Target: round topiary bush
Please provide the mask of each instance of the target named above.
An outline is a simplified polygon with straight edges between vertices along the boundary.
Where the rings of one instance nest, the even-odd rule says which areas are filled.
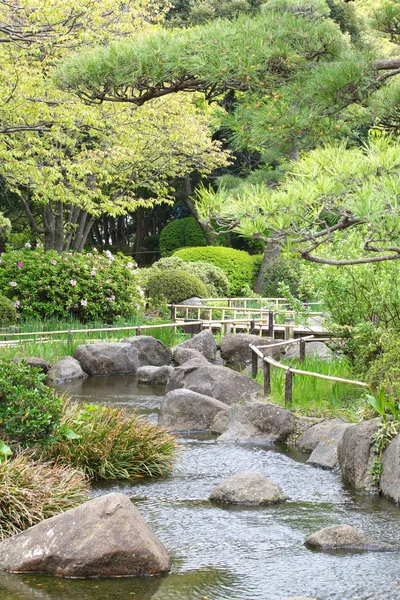
[[[0,294],[0,327],[7,327],[16,323],[17,317],[17,311],[12,301],[6,297]]]
[[[162,256],[169,256],[176,250],[183,247],[202,246],[206,246],[206,239],[200,227],[194,218],[195,217],[186,217],[171,222],[162,229],[160,236],[160,251]]]
[[[246,252],[225,247],[215,246],[202,247],[184,248],[177,251],[173,254],[187,262],[205,262],[210,263],[222,269],[229,281],[230,287],[230,294],[240,296],[244,290],[252,287],[256,275],[259,269],[262,259],[262,255],[257,255],[251,256]]]
[[[281,294],[279,290],[279,284],[283,283],[287,285],[291,294],[297,298],[302,299],[301,284],[301,270],[300,259],[280,257],[268,266],[267,267],[265,272],[263,294],[264,297],[279,297]]]
[[[147,283],[147,287],[148,295],[153,302],[160,302],[164,300],[169,303],[178,303],[193,296],[202,297],[207,297],[207,290],[205,284],[197,277],[184,271],[172,269],[167,269],[157,273],[150,277]]]
[[[222,269],[210,263],[201,261],[197,262],[186,262],[177,256],[162,258],[153,265],[152,270],[154,274],[156,269],[163,270],[170,269],[181,270],[192,274],[199,278],[205,285],[207,289],[207,297],[224,297],[228,295],[229,291],[229,280]],[[151,276],[149,273],[147,278]]]

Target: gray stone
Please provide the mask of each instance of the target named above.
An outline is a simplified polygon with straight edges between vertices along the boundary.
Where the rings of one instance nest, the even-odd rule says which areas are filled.
[[[215,416],[222,411],[226,411],[228,406],[216,399],[185,389],[179,389],[168,392],[162,402],[159,415],[158,424],[162,427],[171,431],[177,432],[196,431],[208,431],[210,428]]]
[[[230,408],[227,412],[227,429],[218,439],[218,441],[260,441],[266,443],[274,443],[284,441],[295,431],[296,425],[296,417],[290,412],[278,406],[271,404],[259,402],[252,402],[237,405]]]
[[[71,381],[78,379],[86,378],[88,373],[85,373],[80,364],[76,359],[70,356],[65,356],[54,364],[48,372],[46,377],[47,381],[49,381],[61,383]]]
[[[187,347],[177,346],[173,351],[172,356],[173,362],[179,366],[189,361],[194,359],[201,363],[205,364],[209,362],[205,356],[198,351]]]
[[[193,297],[189,298],[180,302],[181,305],[196,306],[205,306],[205,302],[199,297]]]
[[[301,596],[303,597],[290,597],[282,599],[283,600],[318,600],[315,598],[307,597]]]
[[[216,353],[217,349],[215,340],[213,334],[209,330],[205,330],[200,333],[195,335],[190,339],[184,342],[177,347],[180,348],[188,348],[196,350],[202,354],[209,362],[213,363],[216,358]]]
[[[91,375],[98,375],[107,376],[114,375],[135,374],[139,366],[138,350],[132,344],[126,343],[105,343],[97,343],[78,346],[75,351],[74,356],[80,363],[84,371]]]
[[[168,553],[127,496],[117,493],[112,493],[94,499],[66,512],[50,518],[0,543],[0,566],[2,570],[18,573],[38,573],[68,577],[88,578],[99,577],[114,577],[158,574],[166,572],[170,569],[170,559]]]
[[[223,434],[228,429],[229,425],[229,419],[228,412],[224,411],[217,414],[214,418],[212,423],[210,427],[210,432],[216,434]]]
[[[345,424],[341,419],[329,419],[313,425],[305,430],[296,440],[296,445],[302,452],[313,452],[321,441],[325,439],[329,439],[330,436],[335,427],[339,428]]]
[[[120,343],[128,343],[138,350],[139,364],[141,366],[159,366],[170,365],[172,358],[172,352],[169,347],[159,340],[151,336],[139,335],[141,336],[130,337],[123,339]]]
[[[332,350],[323,342],[306,342],[305,351],[306,356],[315,356],[321,359],[326,360],[333,358],[334,354]],[[300,343],[292,343],[287,349],[284,355],[284,360],[290,360],[295,358],[299,358],[299,353]]]
[[[305,545],[311,548],[323,550],[335,550],[339,549],[360,550],[380,551],[385,550],[394,550],[395,548],[389,544],[375,540],[358,531],[354,527],[347,525],[338,525],[324,528],[314,533],[305,540]]]
[[[372,490],[374,486],[370,472],[372,461],[371,450],[373,434],[377,431],[378,426],[376,422],[372,420],[359,423],[351,426],[346,429],[338,446],[338,452],[339,464],[342,471],[342,477],[344,482],[356,489],[363,490]]]
[[[227,504],[262,505],[279,503],[289,499],[279,486],[272,482],[261,473],[243,472],[230,477],[214,488],[211,493],[209,499],[215,502]]]
[[[169,378],[173,371],[173,367],[167,366],[143,366],[138,368],[137,375],[139,383],[144,383],[154,385],[164,385],[168,382]]]
[[[241,401],[258,399],[263,401],[263,391],[261,386],[249,378],[224,366],[210,365],[204,365],[200,364],[195,360],[191,360],[175,369],[167,385],[166,390],[168,392],[174,389],[185,388],[219,400],[224,403],[231,405]]]
[[[338,446],[343,436],[345,431],[351,424],[342,423],[342,424],[333,425],[314,450],[307,461],[311,465],[327,469],[334,469],[338,464]]]
[[[40,369],[43,373],[47,374],[51,367],[50,363],[45,360],[41,358],[35,357],[25,357],[21,358],[15,358],[11,359],[11,362],[18,364],[24,361],[28,366]]]
[[[227,364],[241,368],[245,368],[251,364],[252,358],[252,352],[249,346],[251,344],[255,346],[263,346],[268,345],[268,347],[260,350],[264,356],[268,356],[274,358],[280,358],[283,346],[274,347],[277,342],[271,338],[248,334],[240,334],[229,334],[223,337],[220,344],[221,357],[225,360]]]
[[[382,457],[382,465],[383,469],[380,481],[380,487],[383,494],[397,503],[400,503],[400,434],[391,441],[385,450]]]

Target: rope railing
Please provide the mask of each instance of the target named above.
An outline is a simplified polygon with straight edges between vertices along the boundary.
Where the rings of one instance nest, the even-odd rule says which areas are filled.
[[[368,388],[368,384],[357,380],[353,380],[297,369],[283,364],[270,357],[264,355],[261,349],[268,347],[280,346],[290,343],[300,343],[299,356],[301,362],[305,361],[305,345],[307,341],[317,341],[312,335],[307,337],[276,344],[256,347],[252,343],[249,346],[252,352],[252,377],[256,378],[258,370],[258,358],[261,358],[263,362],[263,376],[264,380],[263,385],[265,395],[268,396],[271,391],[271,366],[285,371],[285,380],[284,393],[285,407],[291,407],[293,394],[293,375],[299,375],[313,377],[330,381],[337,383],[341,383]]]

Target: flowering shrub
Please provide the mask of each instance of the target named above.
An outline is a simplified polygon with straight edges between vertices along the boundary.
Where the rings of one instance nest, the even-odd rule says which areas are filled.
[[[15,324],[17,317],[17,313],[16,309],[17,305],[10,300],[4,296],[0,295],[0,327],[6,327]]]
[[[53,251],[45,251],[41,248],[34,250],[27,246],[22,250],[4,252],[0,257],[0,293],[9,298],[24,319],[41,319],[56,318],[65,319],[72,316],[84,322],[100,320],[106,322],[111,322],[117,318],[131,315],[141,310],[144,306],[143,293],[136,265],[130,258],[119,255],[114,256],[108,251],[104,254],[93,251],[89,253],[64,253],[60,255]]]

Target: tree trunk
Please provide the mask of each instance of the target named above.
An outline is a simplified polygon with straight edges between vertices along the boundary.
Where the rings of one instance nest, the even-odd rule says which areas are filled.
[[[140,251],[141,245],[144,235],[144,207],[138,207],[135,212],[136,212],[136,229],[134,243],[133,253],[137,261],[137,255]]]
[[[255,293],[261,294],[263,290],[264,286],[265,273],[268,267],[272,264],[280,257],[281,251],[281,245],[279,241],[272,239],[268,241],[268,242],[265,248],[264,253],[263,259],[257,278],[254,289]]]
[[[200,227],[206,239],[207,245],[211,246],[215,245],[217,235],[214,229],[208,224],[200,220],[195,206],[190,197],[193,193],[191,183],[190,176],[188,173],[185,177],[185,187],[184,202],[192,216],[193,216]]]

